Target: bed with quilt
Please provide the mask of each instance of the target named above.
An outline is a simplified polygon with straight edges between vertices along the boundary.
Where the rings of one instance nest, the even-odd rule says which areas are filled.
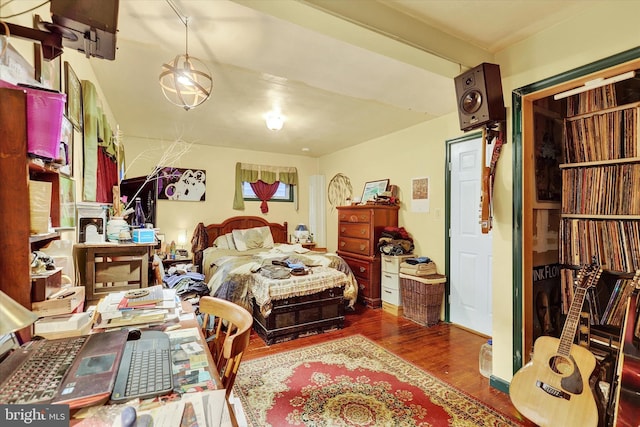
[[[310,251],[299,244],[287,244],[287,223],[271,223],[260,217],[241,216],[228,219],[222,223],[205,226],[207,246],[202,252],[202,271],[212,296],[223,298],[243,306],[253,314],[255,330],[268,345],[343,327],[345,306],[352,307],[357,297],[357,282],[346,262],[336,254]]]

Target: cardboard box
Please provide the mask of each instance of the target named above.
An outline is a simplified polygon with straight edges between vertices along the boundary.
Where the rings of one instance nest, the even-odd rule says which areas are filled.
[[[132,238],[134,243],[156,243],[155,237],[155,233],[153,229],[146,229],[141,228],[137,229],[133,229]]]

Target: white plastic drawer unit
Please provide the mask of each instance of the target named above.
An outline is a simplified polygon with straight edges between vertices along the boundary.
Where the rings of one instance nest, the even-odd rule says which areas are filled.
[[[401,294],[400,289],[396,288],[388,287],[383,284],[382,287],[382,296],[381,294],[382,301],[391,304],[395,306],[402,306]]]
[[[406,259],[411,257],[414,255],[405,255],[395,256],[383,255],[381,263],[382,265],[382,272],[395,273],[395,274],[399,273],[400,268],[400,264]]]

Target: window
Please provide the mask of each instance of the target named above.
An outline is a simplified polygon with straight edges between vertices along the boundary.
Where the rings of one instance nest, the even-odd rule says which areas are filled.
[[[293,202],[293,186],[290,184],[285,184],[280,181],[278,188],[276,192],[269,201],[286,202]],[[243,182],[242,188],[243,194],[243,200],[250,201],[259,201],[259,198],[255,194],[249,182]]]

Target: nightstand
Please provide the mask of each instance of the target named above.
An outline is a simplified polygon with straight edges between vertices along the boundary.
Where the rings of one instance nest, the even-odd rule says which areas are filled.
[[[314,250],[316,243],[314,242],[302,242],[300,243],[303,248],[311,250]]]

